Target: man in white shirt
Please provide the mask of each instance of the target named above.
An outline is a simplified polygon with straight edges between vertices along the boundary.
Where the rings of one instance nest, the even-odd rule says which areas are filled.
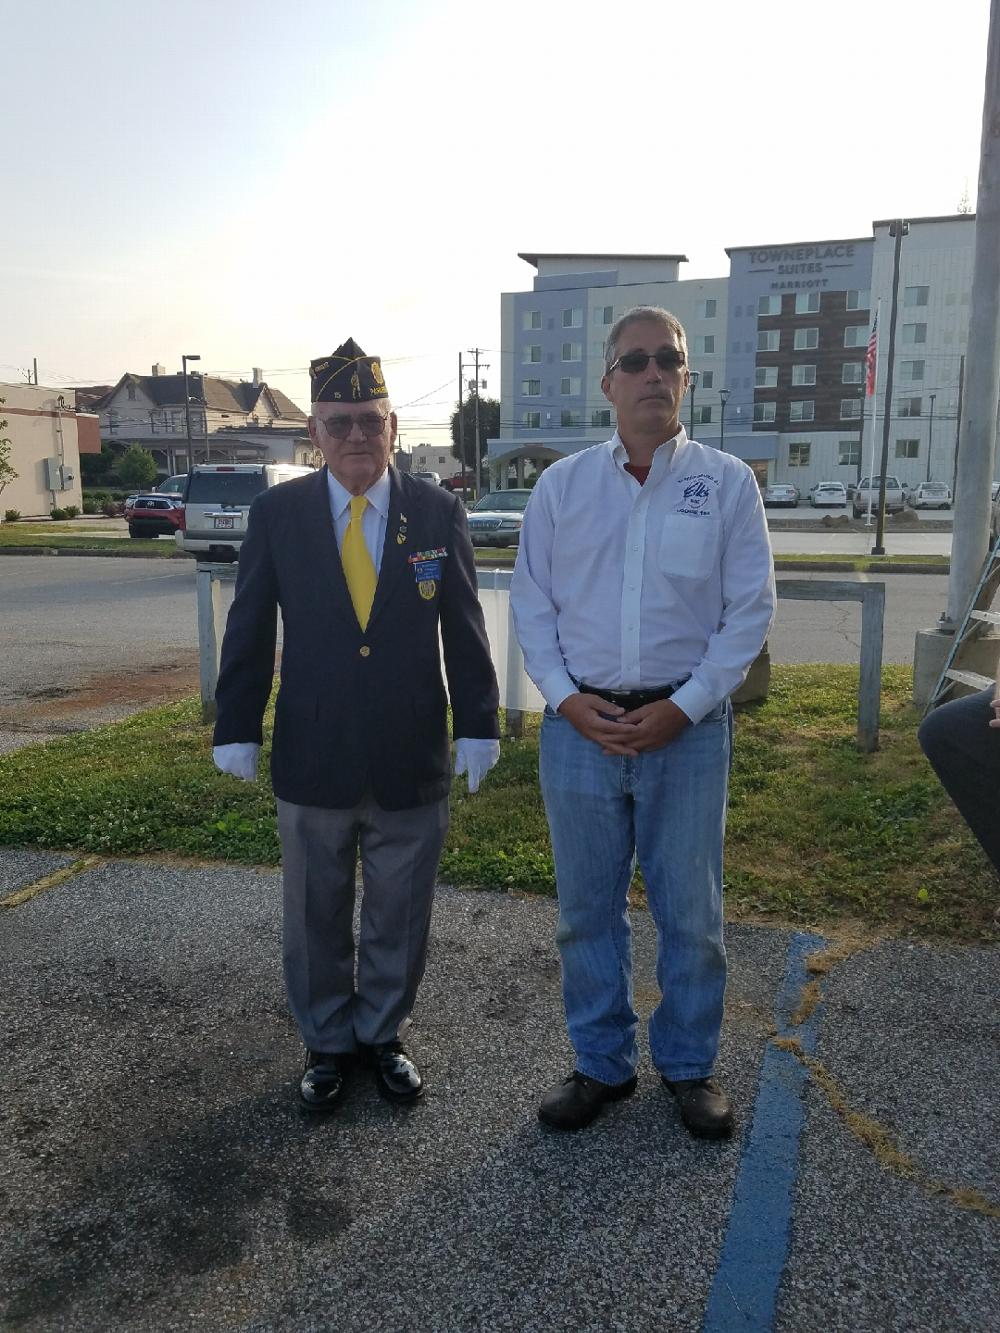
[[[730,694],[742,681],[770,631],[775,602],[773,564],[761,496],[752,470],[736,457],[689,440],[678,418],[689,380],[685,331],[673,315],[656,307],[635,307],[611,328],[601,389],[616,409],[618,428],[611,440],[560,460],[542,473],[526,511],[511,589],[512,611],[527,670],[547,702],[541,737],[540,780],[552,837],[560,911],[558,933],[568,1031],[577,1058],[573,1074],[544,1095],[538,1116],[554,1128],[578,1129],[594,1120],[604,1104],[632,1094],[636,1085],[638,1019],[633,1007],[627,894],[637,857],[659,938],[657,980],[663,997],[649,1021],[650,1054],[689,1131],[703,1137],[725,1137],[733,1132],[733,1105],[712,1077],[721,1026],[726,975],[722,902],[722,856],[732,736]]]
[[[313,361],[310,436],[327,461],[322,471],[268,489],[253,504],[224,641],[217,695],[214,760],[223,771],[251,781],[256,774],[264,713],[273,685],[277,610],[281,610],[284,640],[270,764],[282,847],[285,979],[290,1007],[308,1053],[299,1098],[312,1112],[334,1109],[358,1056],[373,1067],[378,1091],[396,1103],[412,1102],[423,1093],[422,1075],[400,1039],[424,970],[437,865],[448,822],[450,775],[447,705],[452,707],[457,773],[467,772],[470,792],[499,757],[498,692],[476,582],[472,544],[460,499],[389,467],[397,427],[379,361],[349,339],[330,356]],[[364,883],[357,951],[352,933],[358,857]],[[442,680],[439,641],[443,648],[449,695]]]

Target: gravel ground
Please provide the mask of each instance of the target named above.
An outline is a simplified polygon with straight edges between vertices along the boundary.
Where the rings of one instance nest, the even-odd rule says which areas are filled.
[[[7,1150],[0,1165],[0,1208],[8,1224],[0,1262],[0,1325],[29,1330],[364,1330],[379,1329],[699,1330],[724,1233],[742,1144],[699,1144],[686,1134],[646,1060],[637,1093],[578,1136],[545,1131],[535,1116],[539,1093],[573,1067],[562,1021],[552,901],[440,890],[428,967],[408,1041],[429,1082],[424,1103],[406,1110],[385,1104],[360,1072],[337,1115],[313,1121],[294,1110],[300,1051],[283,1002],[280,968],[280,885],[273,872],[122,860],[97,867],[0,917],[0,1021],[7,1035],[0,1131]],[[811,1088],[790,1254],[778,1305],[778,1323],[787,1330],[986,1327],[985,1239],[997,1227],[882,1171]],[[946,1105],[945,1088],[918,1095],[923,1077],[960,1061],[965,1028],[929,1067],[929,1053],[963,1007],[988,1003],[997,954],[979,950],[943,955],[885,945],[831,975],[820,1031],[832,1034],[820,1055],[873,1115],[891,1082],[883,1068],[900,1013],[914,1011],[903,1037],[914,1067],[899,1052],[892,1079],[907,1077],[913,1115],[898,1126],[915,1155],[923,1155],[921,1104]],[[777,929],[734,925],[727,934],[732,970],[720,1071],[749,1125],[790,935]],[[970,1085],[957,1134],[971,1139],[950,1177],[985,1190],[992,1180]],[[637,1007],[645,1016],[655,1001],[652,922],[636,913]],[[50,861],[6,852],[6,883],[50,871]],[[946,1007],[929,1003],[944,975],[954,987]]]

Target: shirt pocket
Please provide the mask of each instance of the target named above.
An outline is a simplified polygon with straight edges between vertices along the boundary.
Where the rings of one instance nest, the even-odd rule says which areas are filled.
[[[672,578],[704,579],[710,576],[718,562],[721,529],[717,519],[681,514],[666,514],[662,520],[658,558],[658,567],[662,573]]]

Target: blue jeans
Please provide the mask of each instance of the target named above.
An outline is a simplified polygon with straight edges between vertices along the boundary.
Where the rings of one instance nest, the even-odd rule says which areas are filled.
[[[619,1084],[632,1076],[638,1063],[627,895],[637,856],[658,936],[657,977],[661,998],[649,1021],[650,1052],[657,1070],[671,1080],[704,1078],[712,1074],[720,1035],[726,977],[722,900],[722,857],[732,737],[732,710],[727,700],[698,724],[688,727],[666,746],[634,758],[602,755],[599,745],[581,736],[567,719],[546,709],[541,732],[540,781],[551,833],[559,903],[558,946],[560,950],[567,1024],[579,1072],[606,1083]]]

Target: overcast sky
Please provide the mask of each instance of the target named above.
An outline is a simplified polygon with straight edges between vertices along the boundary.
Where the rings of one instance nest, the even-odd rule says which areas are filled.
[[[874,218],[952,214],[966,189],[976,199],[989,0],[952,0],[943,8],[883,0],[841,0],[836,6],[772,0],[757,3],[557,0],[373,0],[351,5],[335,0],[92,0],[0,0],[0,382],[18,382],[36,356],[42,384],[113,383],[127,370],[146,374],[154,361],[179,370],[181,353],[200,353],[205,372],[249,379],[252,366],[308,409],[308,363],[349,337],[382,356],[407,445],[437,439],[456,398],[458,351],[487,348],[489,392],[499,393],[500,291],[530,288],[533,272],[517,251],[684,252],[683,277],[726,274],[724,246],[867,235]]]

